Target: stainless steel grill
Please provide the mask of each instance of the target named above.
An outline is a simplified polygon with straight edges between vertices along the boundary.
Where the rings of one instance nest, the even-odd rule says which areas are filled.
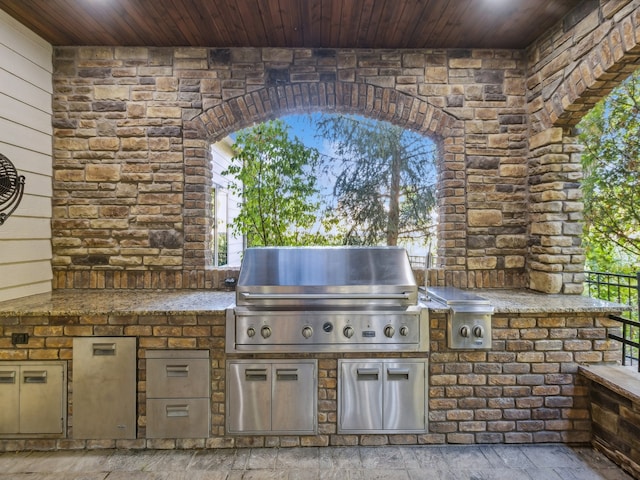
[[[418,302],[418,290],[405,249],[396,247],[267,247],[248,249],[245,253],[236,291],[236,303],[227,309],[226,352],[397,351],[428,351],[428,331],[427,310]]]

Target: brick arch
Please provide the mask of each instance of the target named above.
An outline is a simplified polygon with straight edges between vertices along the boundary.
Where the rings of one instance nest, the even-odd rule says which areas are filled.
[[[574,135],[574,127],[588,111],[640,65],[640,3],[636,0],[602,0],[582,3],[558,25],[535,43],[528,51],[529,71],[527,82],[527,96],[532,135],[528,138],[529,190],[529,250],[527,258],[529,288],[549,293],[582,293],[584,278],[584,252],[581,246],[583,205],[580,185],[582,177],[581,158],[581,147]]]
[[[185,199],[184,212],[185,230],[184,267],[202,269],[212,264],[209,249],[211,225],[210,215],[211,203],[209,187],[211,179],[209,144],[220,140],[229,134],[248,126],[285,115],[315,112],[340,113],[350,113],[385,121],[432,137],[439,143],[441,163],[438,167],[438,179],[448,179],[448,162],[455,157],[454,152],[459,153],[459,144],[454,137],[462,137],[464,130],[460,120],[423,100],[394,89],[371,85],[336,82],[309,82],[272,86],[229,99],[204,111],[184,124],[185,144],[189,143],[199,147],[185,150]],[[442,216],[445,193],[441,193],[438,200]]]
[[[601,1],[599,7],[576,17],[573,25],[567,20],[533,45],[529,52],[531,62],[528,82],[529,90],[528,94],[534,134],[552,127],[573,128],[588,111],[640,66],[640,5],[631,0]]]

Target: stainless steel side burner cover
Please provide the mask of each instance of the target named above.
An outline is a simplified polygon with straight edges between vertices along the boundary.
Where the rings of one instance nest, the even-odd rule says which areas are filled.
[[[429,287],[426,292],[430,299],[443,304],[450,310],[447,320],[447,333],[448,347],[452,349],[489,349],[492,345],[492,316],[494,309],[488,300],[470,292],[451,287]]]
[[[427,310],[418,304],[418,290],[406,251],[397,247],[265,247],[248,249],[245,253],[236,291],[236,304],[227,310],[227,351],[262,352],[299,351],[427,351],[428,340]]]

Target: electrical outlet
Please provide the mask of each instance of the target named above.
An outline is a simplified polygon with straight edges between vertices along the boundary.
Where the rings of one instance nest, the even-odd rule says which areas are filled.
[[[29,334],[27,333],[12,333],[11,336],[11,341],[13,346],[20,344],[27,344],[29,339]]]

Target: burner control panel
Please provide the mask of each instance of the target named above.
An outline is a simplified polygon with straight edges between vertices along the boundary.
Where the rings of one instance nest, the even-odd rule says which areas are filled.
[[[227,329],[226,346],[228,354],[236,351],[251,352],[355,351],[428,351],[428,310],[419,306],[399,310],[377,311],[258,311],[236,307],[227,310]]]

